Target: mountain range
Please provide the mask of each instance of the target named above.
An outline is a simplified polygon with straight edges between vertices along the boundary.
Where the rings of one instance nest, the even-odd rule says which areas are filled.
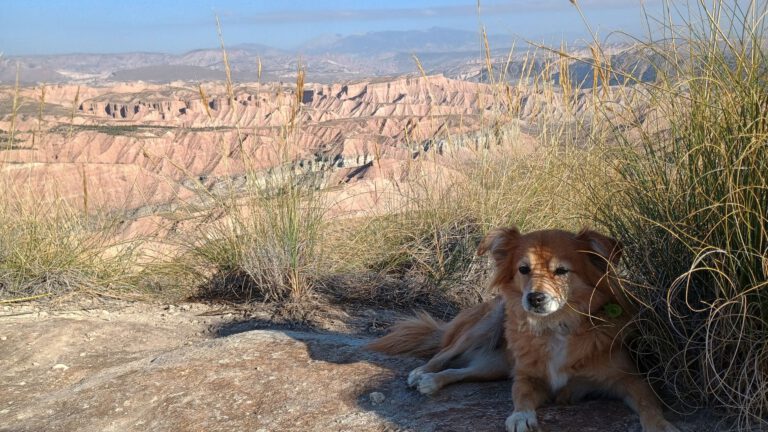
[[[239,44],[226,47],[233,79],[240,82],[255,81],[293,81],[298,67],[306,69],[308,78],[315,82],[332,82],[342,80],[420,73],[415,57],[427,73],[442,73],[453,70],[456,75],[475,69],[482,63],[484,46],[479,33],[437,27],[426,30],[373,32],[354,35],[323,35],[292,49],[280,49],[259,44]],[[45,82],[50,83],[77,82],[91,84],[107,81],[145,81],[154,82],[223,80],[225,68],[221,48],[194,50],[180,54],[140,52],[94,54],[90,53],[0,57],[0,83],[14,83],[18,72],[20,82],[25,83]],[[513,43],[512,36],[488,35],[488,42],[494,56],[506,58]]]

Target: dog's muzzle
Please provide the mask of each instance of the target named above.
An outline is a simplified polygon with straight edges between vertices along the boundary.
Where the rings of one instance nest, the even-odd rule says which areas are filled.
[[[560,306],[558,301],[548,294],[540,291],[532,291],[527,293],[524,297],[523,305],[525,310],[539,315],[547,315],[557,310]]]

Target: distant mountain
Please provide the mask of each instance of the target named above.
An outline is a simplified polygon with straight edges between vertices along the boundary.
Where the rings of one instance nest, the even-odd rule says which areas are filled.
[[[425,30],[371,32],[363,34],[342,36],[337,34],[324,35],[309,41],[294,49],[286,50],[255,43],[238,44],[226,47],[227,55],[234,80],[241,82],[261,80],[289,82],[295,80],[298,68],[302,67],[306,72],[306,81],[322,83],[417,73],[421,73],[413,57],[418,57],[421,66],[428,74],[443,74],[448,77],[481,82],[489,80],[484,54],[484,44],[477,32],[436,27]],[[21,81],[26,83],[41,82],[53,83],[66,82],[90,84],[119,81],[136,81],[167,82],[179,80],[186,81],[217,81],[225,79],[223,55],[219,48],[193,50],[179,55],[160,53],[137,52],[114,54],[82,54],[0,57],[0,83],[10,84],[15,81],[17,64]],[[513,38],[499,35],[488,35],[493,67],[497,77],[503,69],[508,80],[520,79],[523,73],[536,72],[539,66],[525,68],[525,48],[521,46],[518,52],[509,53]],[[641,72],[644,78],[652,79],[652,71],[646,69],[646,60],[634,54],[627,54],[618,59],[619,65]],[[589,63],[574,62],[572,82],[590,82],[591,67]],[[577,48],[573,55],[589,57],[588,51],[581,53]]]
[[[198,66],[176,65],[152,65],[131,69],[127,69],[116,71],[109,75],[109,80],[116,81],[136,81],[159,82],[184,81],[214,81],[223,79],[225,75],[222,71],[214,70]]]
[[[395,31],[382,31],[327,39],[326,41],[315,40],[299,48],[304,51],[355,54],[373,54],[404,52],[422,52],[426,53],[443,52],[450,52],[474,50],[480,51],[481,45],[481,39],[479,33],[475,32],[435,27],[427,30]],[[505,37],[494,35],[489,37],[489,42],[494,48],[507,47],[511,46],[512,39]]]
[[[266,56],[277,55],[283,55],[291,53],[288,51],[262,44],[254,43],[242,43],[240,44],[233,45],[228,48],[243,50],[251,52],[259,53]]]
[[[18,74],[20,81],[25,82],[63,82],[69,80],[66,76],[59,73],[49,67],[32,64],[13,58],[0,58],[0,83],[14,83]]]
[[[331,46],[335,43],[344,38],[345,36],[338,34],[323,34],[302,44],[297,49],[304,52],[314,52],[325,49],[329,46]]]
[[[127,68],[131,68],[168,63],[174,56],[169,54],[141,52],[132,52],[128,53],[100,54],[77,53],[58,55],[49,55],[14,57],[9,57],[10,60],[18,59],[31,68],[40,67],[54,70],[65,69],[72,72],[96,74]]]

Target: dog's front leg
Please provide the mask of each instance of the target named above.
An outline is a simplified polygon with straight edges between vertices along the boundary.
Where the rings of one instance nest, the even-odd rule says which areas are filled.
[[[526,432],[539,430],[535,410],[548,399],[548,394],[546,389],[541,381],[532,377],[516,374],[512,386],[512,396],[514,407],[514,411],[506,420],[506,428],[507,432]]]
[[[636,412],[639,416],[643,432],[680,432],[677,428],[666,420],[663,416],[661,406],[652,390],[647,382],[637,376],[631,375],[625,375],[615,386],[615,392],[622,397],[626,404]]]

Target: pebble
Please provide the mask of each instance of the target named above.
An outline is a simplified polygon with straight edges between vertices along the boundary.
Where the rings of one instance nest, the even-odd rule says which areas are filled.
[[[5,336],[0,336],[0,340],[2,341],[6,341],[7,339],[7,337]]]
[[[65,370],[69,369],[69,366],[60,363],[55,365],[51,368],[54,370]]]
[[[369,398],[372,404],[374,405],[378,405],[382,403],[386,400],[386,398],[384,394],[380,392],[373,392],[369,394]]]

